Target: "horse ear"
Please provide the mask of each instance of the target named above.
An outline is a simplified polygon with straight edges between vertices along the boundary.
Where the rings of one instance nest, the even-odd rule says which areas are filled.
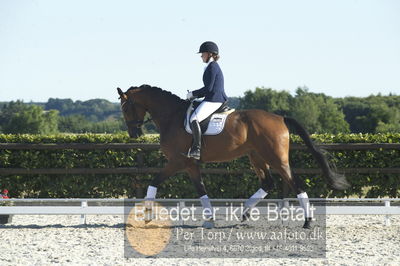
[[[117,90],[119,95],[122,97],[124,94],[120,88],[118,86]]]
[[[123,92],[119,87],[117,89],[118,93],[118,95],[119,93],[121,100],[122,98],[127,99],[127,97],[125,93],[123,93]]]

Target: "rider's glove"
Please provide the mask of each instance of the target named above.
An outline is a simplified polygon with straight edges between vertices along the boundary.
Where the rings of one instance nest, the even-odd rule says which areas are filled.
[[[191,100],[196,98],[193,94],[192,92],[188,92],[187,95],[187,100]]]

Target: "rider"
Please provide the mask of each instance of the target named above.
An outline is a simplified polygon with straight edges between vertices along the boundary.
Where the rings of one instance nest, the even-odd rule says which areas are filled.
[[[187,97],[188,100],[204,97],[202,102],[193,113],[190,118],[190,125],[193,136],[193,143],[187,157],[191,157],[197,160],[200,160],[201,148],[201,131],[199,123],[204,120],[218,109],[228,98],[225,93],[224,88],[224,79],[223,74],[219,65],[217,62],[220,57],[218,47],[214,42],[208,41],[201,44],[198,54],[200,52],[203,62],[207,64],[204,71],[203,78],[204,87],[200,89],[188,92]]]

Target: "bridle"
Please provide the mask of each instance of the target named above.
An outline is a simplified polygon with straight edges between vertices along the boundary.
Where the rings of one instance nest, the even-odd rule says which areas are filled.
[[[143,120],[130,120],[126,121],[127,126],[130,127],[135,127],[139,128],[145,124],[152,121],[154,119],[150,118],[145,121]],[[122,102],[121,109],[123,110],[124,105],[127,104],[133,106],[134,104],[129,98],[123,103]],[[145,109],[143,106],[137,103],[136,104],[136,105],[140,106]]]

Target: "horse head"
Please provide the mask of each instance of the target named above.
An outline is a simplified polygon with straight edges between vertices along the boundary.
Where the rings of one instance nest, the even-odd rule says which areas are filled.
[[[119,88],[117,88],[118,93],[120,96],[121,104],[121,108],[128,130],[129,136],[132,138],[138,138],[143,134],[141,126],[143,125],[146,112],[146,109],[139,103],[135,101],[134,96],[134,90],[132,88],[125,93]]]

